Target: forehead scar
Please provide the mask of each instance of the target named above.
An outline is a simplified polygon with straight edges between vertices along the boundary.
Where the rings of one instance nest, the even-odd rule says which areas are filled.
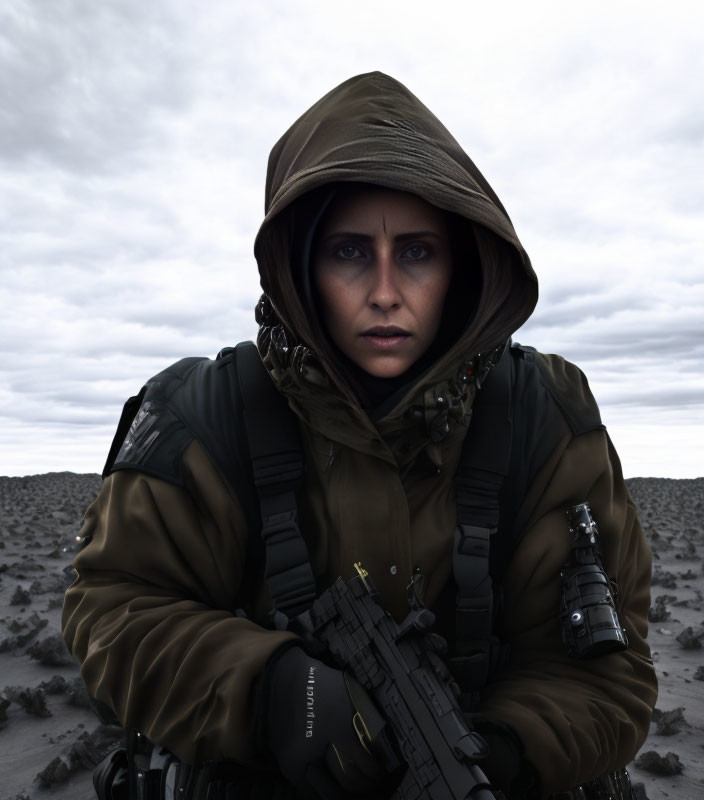
[[[382,226],[384,234],[386,234],[386,224],[385,215],[382,214]]]

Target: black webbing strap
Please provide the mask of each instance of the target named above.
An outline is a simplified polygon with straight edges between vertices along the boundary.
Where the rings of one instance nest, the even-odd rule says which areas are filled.
[[[304,471],[302,451],[296,420],[285,398],[276,389],[253,343],[245,342],[236,346],[236,360],[240,389],[244,408],[243,415],[253,473],[254,484],[258,495],[262,522],[261,535],[265,545],[265,578],[275,609],[292,618],[308,608],[316,597],[315,580],[306,544],[299,529],[297,518],[295,488]]]
[[[510,354],[507,348],[480,390],[475,401],[472,419],[464,445],[455,480],[457,520],[453,553],[453,571],[457,588],[455,656],[450,661],[451,669],[464,693],[471,696],[486,684],[488,676],[500,659],[502,648],[497,638],[493,636],[494,594],[489,567],[490,544],[499,524],[499,493],[508,470],[512,435]]]

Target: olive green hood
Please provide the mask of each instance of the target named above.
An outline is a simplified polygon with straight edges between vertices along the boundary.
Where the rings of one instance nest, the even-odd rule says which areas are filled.
[[[473,354],[488,352],[501,345],[530,315],[538,299],[537,279],[504,208],[478,169],[439,120],[403,85],[379,71],[351,78],[327,94],[299,118],[274,146],[269,158],[265,201],[266,215],[256,239],[255,251],[265,295],[258,310],[260,352],[281,387],[282,372],[290,370],[300,373],[304,361],[310,370],[317,364],[322,374],[313,381],[321,389],[325,377],[335,379],[334,370],[321,354],[320,337],[295,288],[292,261],[296,206],[301,207],[300,198],[329,183],[361,182],[413,193],[434,205],[470,221],[482,269],[480,298],[468,298],[467,308],[477,309],[458,340],[421,377],[426,388],[455,375]],[[474,262],[463,267],[477,270]]]

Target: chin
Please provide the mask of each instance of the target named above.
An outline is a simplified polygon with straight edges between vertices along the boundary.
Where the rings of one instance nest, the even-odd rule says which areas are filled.
[[[398,377],[404,373],[412,365],[408,364],[395,362],[380,363],[358,363],[358,366],[373,377],[390,379]]]

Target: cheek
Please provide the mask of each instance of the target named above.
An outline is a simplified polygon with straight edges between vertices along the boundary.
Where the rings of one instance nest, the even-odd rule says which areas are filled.
[[[345,300],[344,286],[329,272],[317,270],[314,277],[325,326],[334,338],[337,331],[344,330],[347,325],[345,311],[349,307]]]
[[[447,270],[437,275],[434,280],[425,287],[422,294],[422,301],[424,305],[425,317],[437,328],[440,324],[445,303],[452,276],[451,270]]]

